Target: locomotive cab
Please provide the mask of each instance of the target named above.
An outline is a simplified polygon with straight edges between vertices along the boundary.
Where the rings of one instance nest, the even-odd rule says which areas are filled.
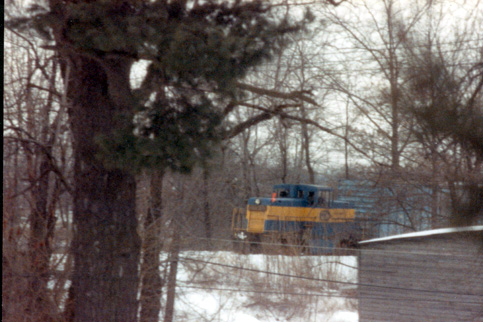
[[[324,206],[324,205],[328,207],[328,205],[332,199],[332,189],[306,185],[276,185],[272,194],[272,203],[279,204],[284,204],[285,200],[283,198],[295,199],[300,206],[305,207],[316,206],[314,205]]]

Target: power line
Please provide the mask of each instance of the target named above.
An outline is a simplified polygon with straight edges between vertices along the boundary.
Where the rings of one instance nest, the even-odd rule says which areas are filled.
[[[199,289],[211,291],[223,291],[227,292],[248,293],[282,295],[304,296],[315,297],[324,297],[353,299],[357,300],[362,298],[367,299],[386,301],[398,301],[421,302],[429,302],[446,303],[450,302],[466,304],[474,304],[478,305],[482,302],[465,301],[454,299],[450,300],[446,299],[442,299],[416,298],[414,299],[398,297],[397,298],[388,296],[386,297],[362,296],[344,295],[340,294],[322,293],[310,293],[298,292],[276,291],[268,291],[249,289],[240,289],[221,287],[215,287],[178,285],[176,286],[180,288],[195,289]]]
[[[176,287],[198,289],[236,292],[268,294],[304,296],[329,297],[360,299],[389,300],[427,302],[445,302],[443,303],[453,302],[471,304],[482,304],[481,300],[477,302],[460,300],[453,298],[449,300],[447,299],[437,299],[417,298],[413,299],[406,297],[395,298],[390,296],[380,297],[373,297],[365,295],[360,295],[360,293],[356,296],[339,294],[335,289],[333,293],[329,292],[323,293],[315,293],[276,291],[265,291],[253,289],[233,289],[217,287],[205,286],[179,285],[179,283],[190,284],[194,284],[198,282],[193,282],[179,281],[178,279]],[[482,297],[483,301],[483,295],[475,294],[469,294],[450,292],[427,290],[394,287],[378,285],[356,283],[310,278],[299,276],[276,273],[239,267],[234,267],[234,268],[251,271],[260,272],[270,275],[276,275],[289,276],[293,278],[314,280],[319,281],[326,281],[332,283],[337,283],[350,284],[356,286],[368,286],[378,288],[401,290],[420,292],[427,292],[442,295],[456,295],[472,297]],[[21,277],[26,278],[35,277],[39,277],[38,275],[28,274],[24,274],[6,273],[8,274],[3,274],[4,278]],[[125,280],[126,277],[113,278],[89,276],[91,277],[88,279],[101,281],[112,280]],[[213,265],[228,266],[217,263],[209,263]],[[273,285],[265,283],[262,285]],[[351,289],[356,290],[357,288]]]
[[[232,265],[204,260],[181,256],[179,260],[183,262],[192,261],[221,267],[271,275],[297,279],[346,285],[357,287],[363,286],[364,287],[380,289],[388,289],[398,291],[402,291],[426,293],[440,295],[452,295],[465,296],[481,298],[483,302],[483,294],[477,294],[454,292],[449,291],[433,290],[401,287],[362,283],[352,282],[320,278],[289,274],[280,273]],[[88,276],[87,274],[80,274],[93,280],[111,280],[113,279],[120,280],[127,278],[125,277]],[[24,274],[8,273],[3,275],[6,277],[39,277],[38,275],[30,274]],[[331,293],[327,293],[323,294],[319,293],[293,293],[293,295],[322,296],[338,296]],[[462,301],[453,299],[449,300],[444,300],[444,302],[457,302],[473,304],[477,304],[482,302]],[[249,292],[277,293],[272,291],[271,291],[245,290]],[[396,299],[403,301],[414,301],[405,297]],[[209,287],[198,287],[205,289],[212,289]],[[415,301],[427,301],[424,299],[418,299]],[[362,295],[363,298],[372,298]],[[373,298],[373,299],[384,300],[381,298]],[[441,300],[434,300],[435,302],[439,302]],[[356,298],[361,299],[360,295]],[[339,296],[343,298],[348,296]],[[227,291],[230,289],[222,289]],[[426,300],[430,302],[433,300]]]
[[[320,278],[305,276],[281,273],[232,265],[221,263],[198,259],[188,257],[180,256],[178,261],[185,262],[196,262],[221,267],[263,274],[310,281],[347,285],[357,287],[363,286],[365,287],[381,289],[386,289],[400,291],[416,292],[441,295],[449,295],[481,297],[483,302],[483,294],[477,294],[454,292],[448,291],[434,290],[410,288],[393,286],[363,283],[344,281]],[[122,276],[117,277],[97,276],[93,276],[86,274],[78,274],[81,276],[93,280],[103,281],[104,280],[124,280],[128,277]],[[14,272],[10,272],[2,275],[5,277],[21,277],[25,278],[36,277],[40,277],[39,275],[31,274],[19,274]],[[133,277],[132,279],[137,279],[137,277]]]
[[[408,288],[402,287],[391,286],[372,284],[352,282],[318,278],[280,273],[273,272],[261,270],[226,264],[213,262],[204,260],[180,256],[180,261],[190,261],[199,262],[211,265],[253,272],[284,277],[307,280],[321,282],[333,283],[338,284],[356,286],[360,286],[378,288],[396,290],[415,292],[427,293],[434,294],[443,294],[465,296],[474,296],[483,298],[483,294],[472,294],[455,292],[445,291],[439,291],[423,289]]]
[[[316,70],[326,74],[341,75],[353,75],[353,73],[366,73],[364,72],[380,73],[390,69],[388,68],[375,67],[355,68],[343,68],[339,69],[329,68],[324,68],[324,63],[322,62],[320,66],[304,66],[304,70]],[[468,62],[469,63],[449,64],[443,65],[446,67],[472,67],[477,65],[482,62],[476,62],[472,63]],[[393,68],[402,71],[420,71],[420,68],[416,67],[400,67],[398,66]],[[270,66],[274,67],[276,65],[272,63],[266,63],[266,66]],[[300,70],[301,68],[297,66],[294,66],[293,69]],[[351,60],[354,62],[359,62],[356,60]]]
[[[468,43],[477,42],[475,43],[483,42],[483,38],[477,38],[473,39],[459,40],[437,43],[435,44],[413,44],[407,47],[414,48],[428,48],[429,45],[433,48],[441,45],[446,46],[452,46],[459,45],[463,43]],[[367,49],[358,47],[342,47],[330,46],[337,50],[341,50],[350,52],[355,51],[366,51],[372,50],[374,51],[387,50],[387,47],[384,46],[384,44],[380,44],[380,47],[371,47]],[[471,49],[478,49],[476,50],[482,49],[479,47],[472,47],[468,48],[460,48],[448,49],[448,51],[463,51]],[[444,50],[440,52],[445,52]],[[351,39],[353,38],[348,38]]]
[[[208,290],[221,291],[225,291],[245,293],[273,294],[278,295],[291,295],[306,296],[327,297],[331,297],[350,298],[357,299],[357,297],[352,297],[348,295],[346,296],[338,294],[334,294],[326,293],[327,294],[319,293],[312,293],[290,292],[270,291],[266,291],[251,289],[243,289],[227,288],[215,287],[195,286],[181,285],[177,285],[177,287],[185,288],[198,289]]]
[[[313,56],[322,57],[327,56],[342,55],[346,55],[352,53],[357,53],[359,58],[362,53],[369,55],[368,51],[377,51],[387,53],[387,51],[380,50],[374,49],[360,49],[348,50],[343,51],[329,52],[329,51],[316,54],[310,54]],[[351,63],[355,61],[360,62],[376,62],[372,55],[371,57],[355,59],[333,60],[323,60],[322,62],[325,64],[332,64]],[[445,53],[468,52],[472,52],[479,55],[480,53],[481,47],[471,47],[467,48],[451,49],[440,51],[438,53]],[[400,59],[400,63],[408,63],[403,59],[407,59],[407,55],[396,56]],[[447,64],[445,65],[458,66],[458,64],[468,64],[461,62],[463,63]],[[264,65],[270,64],[275,65],[275,63],[265,63]],[[297,56],[301,56],[298,53]],[[284,55],[281,56],[284,57]]]

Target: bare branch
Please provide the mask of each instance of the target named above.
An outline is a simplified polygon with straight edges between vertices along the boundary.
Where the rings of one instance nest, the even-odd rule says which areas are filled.
[[[13,136],[4,136],[4,139],[12,141],[16,141],[22,143],[33,144],[40,148],[41,152],[45,154],[49,160],[52,171],[57,175],[68,192],[69,194],[73,194],[73,189],[67,181],[62,172],[56,164],[55,159],[49,152],[47,147],[33,138],[26,132],[21,129],[17,129],[27,134],[31,138],[27,139]]]
[[[243,83],[239,83],[235,84],[241,89],[251,92],[255,94],[264,95],[277,98],[293,100],[294,101],[303,101],[311,104],[317,106],[319,106],[316,101],[309,97],[307,94],[311,95],[310,91],[293,91],[289,93],[280,92],[280,91],[266,89]]]

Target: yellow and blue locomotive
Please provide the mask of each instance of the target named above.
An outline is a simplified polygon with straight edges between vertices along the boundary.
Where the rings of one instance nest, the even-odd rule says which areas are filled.
[[[316,185],[296,184],[280,184],[274,186],[272,196],[268,198],[250,198],[246,209],[240,208],[235,209],[233,213],[232,230],[236,239],[248,241],[253,246],[260,244],[280,244],[301,245],[313,254],[330,253],[340,246],[354,246],[358,233],[355,218],[355,210],[350,203],[333,200],[333,189]]]

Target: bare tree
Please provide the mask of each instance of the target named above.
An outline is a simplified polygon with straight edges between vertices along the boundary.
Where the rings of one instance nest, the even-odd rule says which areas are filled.
[[[450,31],[445,30],[448,24],[444,22],[448,13],[443,11],[444,7],[435,5],[430,12],[425,35],[421,38],[418,34],[408,35],[404,43],[407,52],[408,66],[405,75],[407,82],[405,105],[409,117],[415,117],[414,134],[421,146],[418,151],[423,158],[414,157],[422,174],[427,169],[428,174],[424,176],[431,185],[432,202],[431,209],[433,225],[438,225],[442,218],[438,212],[438,203],[445,195],[451,202],[452,222],[458,224],[470,224],[482,214],[481,196],[482,191],[479,186],[482,180],[481,173],[482,161],[481,146],[478,142],[482,137],[479,124],[482,118],[481,90],[483,82],[481,68],[482,54],[474,44],[481,41],[473,37],[473,29],[481,29],[482,16],[474,13],[482,10],[467,9],[465,24],[457,23],[457,27]]]
[[[39,41],[37,37],[28,38],[13,31],[7,31],[6,35],[7,39],[6,54],[9,58],[6,64],[6,82],[4,100],[4,153],[4,171],[7,171],[4,183],[4,208],[6,212],[7,236],[5,247],[9,248],[4,259],[6,273],[13,280],[27,280],[19,290],[22,295],[21,300],[13,296],[13,288],[4,289],[6,295],[5,300],[4,320],[14,320],[21,315],[33,320],[51,321],[60,318],[56,299],[62,297],[49,290],[47,285],[53,272],[51,257],[54,251],[58,251],[55,236],[55,225],[59,215],[62,215],[60,204],[66,193],[72,192],[67,176],[69,157],[69,137],[65,130],[66,117],[65,108],[65,101],[60,94],[59,65],[56,59],[37,46]],[[10,231],[23,226],[29,232],[25,247],[19,247],[23,234],[12,235]],[[12,310],[13,306],[20,308]]]
[[[406,129],[402,117],[401,96],[402,70],[404,62],[402,54],[402,43],[406,34],[410,32],[419,21],[427,9],[427,5],[415,6],[416,12],[408,12],[408,6],[393,0],[383,0],[373,4],[366,3],[349,5],[345,8],[351,13],[345,18],[341,18],[336,12],[330,13],[329,20],[347,35],[347,39],[353,43],[353,47],[341,50],[345,55],[344,59],[351,64],[346,72],[349,77],[345,77],[348,81],[353,80],[355,74],[361,74],[361,79],[356,81],[368,84],[365,89],[360,87],[355,91],[353,86],[345,85],[344,81],[334,73],[332,85],[333,89],[345,94],[350,100],[353,105],[367,120],[367,128],[373,127],[372,131],[365,131],[369,136],[372,132],[381,137],[380,151],[378,159],[390,165],[393,170],[397,170],[401,164],[401,155],[408,144],[411,132]],[[388,149],[384,145],[385,141],[389,143]],[[362,20],[361,16],[369,18]]]

